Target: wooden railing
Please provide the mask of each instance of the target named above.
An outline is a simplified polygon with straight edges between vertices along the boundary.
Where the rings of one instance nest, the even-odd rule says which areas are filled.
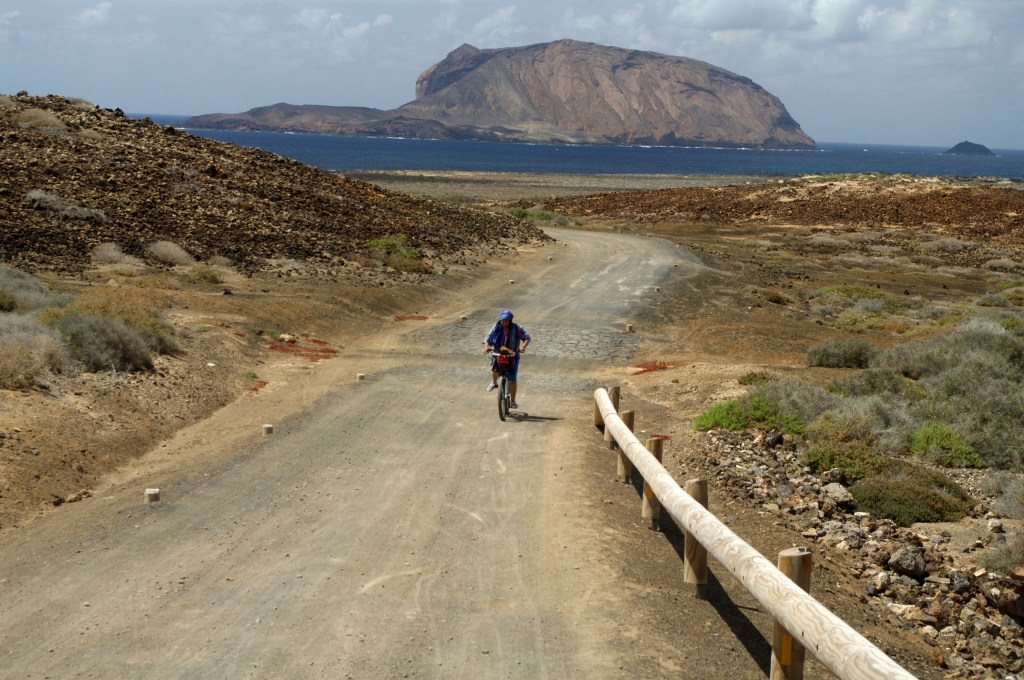
[[[724,566],[776,621],[771,664],[771,680],[800,680],[803,676],[804,649],[808,650],[825,666],[843,680],[913,680],[914,676],[897,664],[868,640],[804,591],[809,588],[811,553],[804,548],[794,548],[781,552],[778,568],[735,534],[707,509],[707,480],[690,480],[685,492],[660,463],[661,440],[651,439],[646,447],[632,434],[633,412],[618,413],[618,388],[612,388],[612,394],[602,388],[595,391],[595,425],[604,429],[606,440],[619,450],[618,476],[621,481],[628,481],[634,466],[644,479],[643,514],[654,522],[662,508],[679,524],[686,536],[684,574],[687,582],[693,584],[699,597],[707,578],[707,553]]]

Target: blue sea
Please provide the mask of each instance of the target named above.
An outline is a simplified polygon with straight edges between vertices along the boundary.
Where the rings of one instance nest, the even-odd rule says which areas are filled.
[[[611,174],[693,174],[792,175],[871,172],[902,173],[931,176],[1024,178],[1024,151],[992,149],[996,156],[945,156],[941,152],[950,147],[925,147],[835,143],[819,143],[818,151],[798,151],[596,145],[545,145],[490,142],[357,137],[304,134],[203,130],[188,130],[192,134],[269,151],[324,169],[336,171],[377,170],[449,170],[495,172]],[[183,117],[150,115],[157,123],[182,125]]]

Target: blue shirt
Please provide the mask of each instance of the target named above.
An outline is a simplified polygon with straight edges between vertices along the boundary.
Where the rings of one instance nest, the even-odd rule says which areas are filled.
[[[511,323],[508,333],[502,328],[500,321],[498,322],[487,337],[485,343],[496,348],[507,347],[515,352],[519,352],[519,341],[532,341],[526,330],[517,324]]]

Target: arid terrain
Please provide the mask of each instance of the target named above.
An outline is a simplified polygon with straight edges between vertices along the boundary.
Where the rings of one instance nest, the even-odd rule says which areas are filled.
[[[1022,666],[1018,576],[981,571],[977,559],[1002,533],[1019,531],[1019,520],[991,516],[990,470],[948,469],[975,502],[964,520],[908,526],[861,515],[799,462],[807,442],[793,437],[767,445],[768,432],[694,431],[694,419],[708,408],[754,389],[739,380],[757,372],[821,384],[856,375],[857,369],[806,366],[807,351],[830,338],[863,338],[879,348],[945,335],[967,315],[1016,318],[1021,193],[1001,188],[918,180],[820,179],[699,188],[693,178],[414,176],[374,176],[388,191],[341,179],[338,185],[388,204],[467,218],[433,232],[442,241],[468,224],[506,224],[523,238],[494,242],[483,239],[425,260],[432,270],[403,273],[365,243],[393,232],[364,227],[345,244],[344,264],[235,254],[251,267],[209,263],[218,281],[196,279],[194,266],[160,261],[145,243],[182,234],[152,231],[124,251],[137,261],[96,262],[89,251],[110,237],[98,222],[56,218],[47,228],[78,229],[88,245],[49,268],[43,255],[0,262],[31,269],[48,290],[84,302],[100,297],[154,310],[173,328],[179,351],[154,356],[154,371],[48,374],[21,390],[0,391],[0,653],[5,674],[112,677],[251,675],[255,677],[765,677],[770,652],[771,618],[731,576],[712,562],[707,600],[696,600],[682,579],[682,534],[668,517],[652,532],[641,522],[638,486],[615,483],[613,455],[591,423],[593,389],[621,384],[624,407],[637,411],[636,432],[667,437],[665,465],[677,480],[712,477],[711,510],[767,557],[795,544],[811,546],[815,562],[811,593],[920,678],[1003,677]],[[500,307],[511,307],[534,339],[522,362],[519,417],[499,422],[479,343]],[[900,304],[825,309],[816,290],[875,290]],[[515,205],[536,220],[543,208],[565,217],[566,226],[540,223],[550,240],[507,213]],[[889,558],[898,554],[921,560],[922,576],[890,578]],[[404,185],[435,199],[430,205],[389,192]],[[675,188],[589,197],[590,190]],[[143,504],[145,488],[161,488],[159,503]],[[829,677],[821,666],[809,660],[806,677]],[[978,304],[999,294],[1006,306]]]

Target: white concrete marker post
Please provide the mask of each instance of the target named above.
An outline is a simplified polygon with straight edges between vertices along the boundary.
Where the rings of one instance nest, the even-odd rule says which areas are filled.
[[[160,501],[160,490],[158,489],[150,488],[145,490],[144,497],[145,503],[154,503]]]
[[[467,320],[467,316],[463,315],[464,316],[460,316],[460,321],[465,321]]]
[[[271,424],[264,424],[262,428],[264,436],[272,435],[274,432],[274,426]]]
[[[633,324],[627,322],[626,327],[626,332],[633,332],[634,329]]]
[[[510,279],[509,282],[510,285],[512,285],[516,282],[515,281]]]
[[[360,381],[365,380],[366,375],[361,373],[359,374],[358,373],[356,377],[357,381]]]

